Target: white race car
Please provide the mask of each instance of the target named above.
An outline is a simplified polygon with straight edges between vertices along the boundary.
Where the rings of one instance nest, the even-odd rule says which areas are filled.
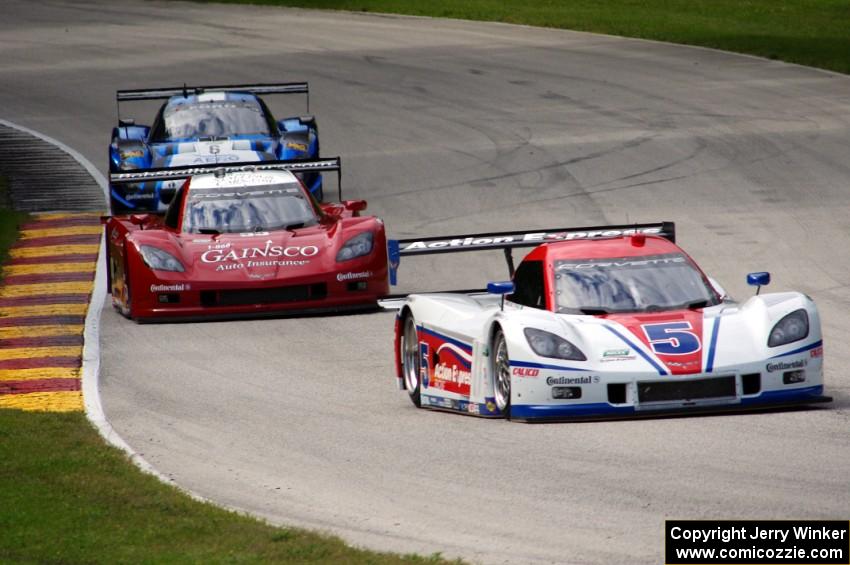
[[[758,294],[741,303],[732,300],[716,282],[706,276],[686,253],[676,246],[674,224],[669,223],[471,235],[389,242],[393,280],[400,257],[431,253],[503,248],[512,272],[511,248],[536,246],[512,273],[513,282],[488,284],[490,294],[444,293],[409,295],[402,303],[396,320],[395,343],[397,381],[416,406],[461,412],[480,416],[530,420],[627,417],[690,411],[716,411],[829,402],[823,391],[823,344],[818,310],[810,298],[798,292]],[[750,273],[747,281],[758,288],[769,283],[769,273]]]

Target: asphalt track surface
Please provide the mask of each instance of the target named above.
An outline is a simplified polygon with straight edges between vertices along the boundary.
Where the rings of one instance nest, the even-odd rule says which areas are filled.
[[[106,169],[108,136],[115,121],[114,90],[179,84],[309,80],[325,155],[343,155],[346,196],[366,199],[397,236],[662,220],[676,220],[680,244],[736,297],[747,298],[746,271],[771,270],[774,290],[798,289],[815,297],[824,321],[827,392],[837,400],[827,409],[576,424],[528,425],[416,410],[394,383],[391,361],[392,313],[198,324],[135,325],[106,307],[102,320],[102,395],[107,416],[117,431],[158,470],[198,495],[284,523],[331,531],[358,545],[405,552],[439,552],[483,562],[660,563],[664,518],[846,518],[850,504],[850,350],[850,259],[850,78],[781,63],[699,49],[585,34],[490,24],[262,8],[165,3],[5,0],[0,21],[0,117],[51,135]],[[498,254],[417,260],[402,265],[403,290],[461,288],[506,276]],[[153,114],[152,106],[133,113],[140,123]]]

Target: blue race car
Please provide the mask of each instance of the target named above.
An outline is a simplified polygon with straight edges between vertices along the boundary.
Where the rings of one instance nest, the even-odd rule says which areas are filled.
[[[265,161],[319,159],[318,128],[314,117],[309,115],[292,117],[277,121],[259,95],[305,93],[309,112],[309,87],[306,83],[295,83],[184,87],[116,91],[116,98],[119,108],[119,125],[113,129],[109,153],[110,174],[140,169],[161,168],[220,163],[228,165]],[[112,214],[143,212],[164,212],[168,204],[160,198],[160,190],[176,188],[179,181],[163,181],[110,185],[110,203]],[[134,120],[120,118],[120,102],[167,99],[157,114],[152,126],[136,125]],[[316,200],[323,201],[322,177],[320,173],[298,173],[301,180]]]

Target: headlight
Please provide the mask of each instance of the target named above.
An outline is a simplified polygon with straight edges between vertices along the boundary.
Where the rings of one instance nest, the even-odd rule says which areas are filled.
[[[337,262],[347,261],[351,259],[369,254],[373,246],[373,234],[370,232],[364,232],[348,240],[339,251],[336,257]]]
[[[768,342],[768,347],[775,347],[787,344],[803,339],[808,336],[809,330],[809,322],[807,313],[804,309],[800,309],[784,316],[773,328],[770,334]]]
[[[586,361],[586,357],[578,348],[568,341],[552,333],[532,328],[525,328],[524,331],[525,336],[530,346],[535,353],[544,357],[558,358],[567,360]]]
[[[147,266],[154,270],[180,272],[186,271],[178,259],[169,253],[159,248],[147,245],[140,245],[140,251],[143,259]]]

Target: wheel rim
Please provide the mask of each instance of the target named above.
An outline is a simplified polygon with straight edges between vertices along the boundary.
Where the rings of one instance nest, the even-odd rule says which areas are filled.
[[[496,404],[499,409],[503,410],[509,405],[511,385],[510,366],[506,342],[504,338],[503,334],[499,333],[496,340],[496,344],[494,348],[494,391]]]
[[[409,393],[412,394],[417,390],[419,383],[419,361],[418,340],[414,320],[411,315],[406,318],[403,336],[402,354],[403,358],[403,369],[405,385]]]

